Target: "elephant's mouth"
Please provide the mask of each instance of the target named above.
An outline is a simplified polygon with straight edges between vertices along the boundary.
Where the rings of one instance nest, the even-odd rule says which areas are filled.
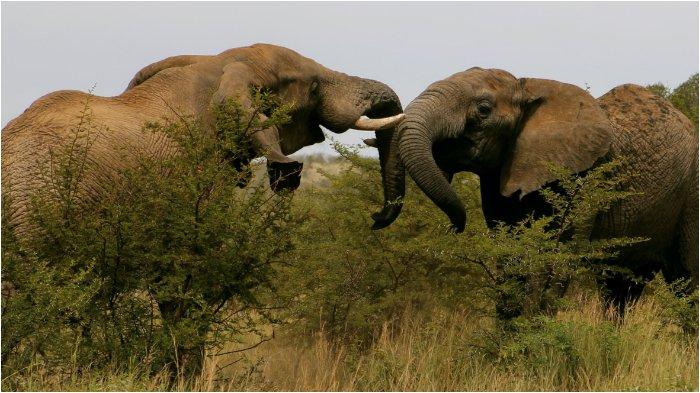
[[[436,163],[442,170],[451,173],[455,173],[465,171],[476,172],[480,166],[476,158],[476,154],[474,154],[475,144],[471,141],[464,138],[450,138],[435,142],[432,147],[432,153]]]
[[[325,121],[320,123],[326,128],[334,133],[341,134],[351,129],[362,131],[381,131],[395,126],[402,121],[403,117],[402,108],[399,101],[393,100],[384,100],[370,104],[364,108],[358,108],[358,112],[352,112],[336,113],[332,116],[324,117]]]
[[[325,136],[321,127],[321,126],[320,122],[312,122],[309,127],[309,133],[311,136],[311,142],[314,143],[319,143],[324,141],[325,140]]]

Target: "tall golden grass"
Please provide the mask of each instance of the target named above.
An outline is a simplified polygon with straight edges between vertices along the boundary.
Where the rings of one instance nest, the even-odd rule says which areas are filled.
[[[576,307],[557,314],[556,319],[573,327],[573,347],[580,357],[573,365],[554,351],[542,361],[520,361],[509,364],[495,360],[477,350],[479,333],[491,320],[464,312],[435,311],[430,317],[419,317],[408,309],[398,323],[384,325],[374,344],[362,351],[346,343],[328,341],[321,332],[310,338],[281,335],[246,352],[209,359],[199,376],[190,380],[178,379],[173,386],[165,373],[150,375],[141,372],[138,363],[126,371],[93,370],[57,375],[37,364],[17,375],[3,377],[3,388],[17,390],[76,390],[105,391],[118,390],[267,391],[271,390],[294,391],[518,391],[526,390],[571,391],[643,390],[647,391],[698,390],[698,340],[662,323],[660,306],[649,296],[631,306],[624,320],[616,319],[598,298],[581,295],[574,299]],[[606,347],[606,339],[614,337],[614,346]],[[241,343],[231,343],[232,348],[240,348]]]

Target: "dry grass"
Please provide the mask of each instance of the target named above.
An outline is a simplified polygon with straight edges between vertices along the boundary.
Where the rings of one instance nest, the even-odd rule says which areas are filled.
[[[398,331],[392,332],[385,326],[377,342],[365,353],[357,355],[346,346],[333,345],[319,335],[308,347],[279,342],[258,349],[254,355],[260,359],[268,359],[259,368],[257,381],[249,381],[234,388],[249,390],[331,390],[408,391],[581,390],[698,390],[697,339],[686,341],[674,331],[663,326],[655,317],[659,311],[652,301],[639,302],[621,324],[612,325],[605,309],[597,299],[584,301],[579,309],[558,315],[558,319],[573,323],[574,348],[582,355],[576,368],[568,371],[567,364],[556,356],[549,357],[551,362],[536,365],[526,362],[515,364],[498,364],[472,348],[485,321],[467,313],[438,313],[429,321],[412,319],[410,314],[405,316]],[[605,341],[615,339],[614,348],[605,348]]]
[[[467,391],[570,390],[581,391],[632,390],[698,390],[698,338],[686,336],[660,322],[658,305],[651,299],[645,299],[633,306],[624,321],[614,321],[598,299],[581,297],[577,308],[557,314],[557,320],[571,327],[572,346],[579,355],[574,364],[553,350],[541,359],[528,359],[527,355],[510,362],[498,361],[477,350],[479,333],[491,321],[463,312],[435,312],[430,320],[413,318],[414,313],[407,312],[393,332],[385,325],[375,343],[366,351],[358,351],[345,344],[334,344],[319,334],[311,339],[302,340],[291,337],[279,337],[245,353],[245,360],[226,366],[239,358],[223,356],[209,361],[198,378],[187,381],[180,379],[174,389],[199,391],[230,390],[336,391],[340,390],[399,391]],[[37,366],[23,374],[21,385],[12,387],[23,390],[168,390],[168,380],[164,373],[150,376],[137,372],[97,372],[60,376]]]

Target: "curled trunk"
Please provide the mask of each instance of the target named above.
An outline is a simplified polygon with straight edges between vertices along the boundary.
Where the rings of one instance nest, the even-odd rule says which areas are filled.
[[[466,223],[466,210],[434,159],[432,149],[434,143],[443,138],[440,131],[428,127],[418,107],[407,110],[405,119],[399,128],[399,150],[401,159],[409,173],[419,187],[441,210],[447,214],[456,232],[462,232]]]

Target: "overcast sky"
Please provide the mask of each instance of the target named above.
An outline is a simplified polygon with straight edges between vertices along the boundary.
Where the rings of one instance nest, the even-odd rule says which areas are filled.
[[[262,42],[286,46],[333,69],[385,82],[397,92],[405,106],[430,83],[473,66],[502,68],[516,75],[554,79],[589,88],[595,97],[622,83],[648,84],[659,81],[674,88],[698,70],[698,3],[522,3],[347,3],[343,2],[323,3],[192,3],[186,2],[124,3],[14,3],[2,2],[2,125],[17,116],[36,99],[49,92],[61,89],[89,90],[95,84],[94,94],[107,96],[119,94],[136,71],[150,63],[175,54],[216,54],[226,49]],[[328,142],[305,148],[302,152],[332,152]],[[356,144],[364,133],[348,132],[337,139]]]

